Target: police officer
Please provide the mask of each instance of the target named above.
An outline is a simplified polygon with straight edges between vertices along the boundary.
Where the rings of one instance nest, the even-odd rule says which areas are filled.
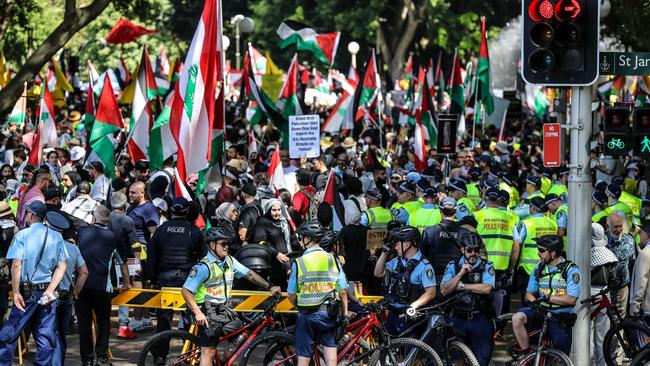
[[[524,199],[514,210],[521,219],[525,219],[530,215],[529,210],[529,203],[531,199],[535,197],[539,197],[544,198],[544,195],[541,191],[541,179],[538,175],[528,174],[526,178],[526,182],[525,191],[522,197]]]
[[[436,292],[436,282],[434,269],[429,262],[417,248],[421,233],[414,227],[410,226],[402,226],[389,231],[390,240],[384,245],[382,253],[378,259],[374,271],[375,278],[384,278],[384,288],[385,298],[397,308],[405,309],[410,308],[416,309],[425,306],[435,298]],[[395,312],[391,312],[388,317],[387,330],[394,335],[408,328],[410,322]],[[388,254],[394,250],[398,256],[387,262]]]
[[[452,179],[449,184],[445,186],[449,196],[456,200],[457,212],[455,218],[458,222],[464,217],[470,215],[474,212],[475,208],[472,202],[467,196],[467,188],[466,183],[459,179]]]
[[[398,185],[396,194],[397,200],[391,207],[391,209],[396,220],[403,224],[407,223],[410,216],[414,214],[417,210],[423,206],[423,203],[416,198],[416,187],[411,181],[404,181]]]
[[[553,184],[549,190],[547,194],[556,194],[560,199],[563,203],[568,203],[568,188],[567,186],[569,173],[569,169],[565,166],[561,166],[557,172],[557,180]]]
[[[607,202],[607,198],[606,194],[600,191],[594,191],[592,194],[592,223],[599,223],[604,226],[606,219],[608,215],[608,211],[606,210]]]
[[[44,203],[36,201],[29,204],[25,211],[25,221],[29,226],[16,234],[8,251],[7,259],[12,260],[12,274],[13,306],[8,319],[0,332],[0,365],[11,365],[16,349],[18,336],[24,328],[31,327],[36,341],[37,348],[34,365],[52,365],[57,341],[56,328],[56,290],[66,270],[66,260],[68,256],[63,239],[60,233],[52,229],[47,222],[43,222],[47,210]]]
[[[492,336],[492,326],[489,315],[491,313],[489,297],[495,286],[495,273],[492,262],[484,260],[479,257],[481,246],[481,238],[475,233],[464,231],[459,236],[458,240],[461,246],[463,255],[457,260],[449,262],[441,282],[440,289],[443,296],[447,296],[453,293],[459,293],[459,297],[453,307],[451,322],[461,336],[462,341],[468,345],[482,366],[488,365],[494,344]]]
[[[442,199],[439,211],[442,216],[442,220],[436,225],[427,227],[422,234],[421,244],[419,248],[425,257],[432,265],[435,271],[439,276],[436,280],[440,279],[448,263],[461,255],[460,248],[457,241],[458,231],[462,229],[455,220],[456,210],[456,203],[454,199],[450,197],[446,197]]]
[[[381,206],[383,196],[377,189],[370,189],[365,194],[366,203],[368,208],[362,214],[360,224],[369,228],[370,229],[386,229],[388,223],[393,220],[393,212]]]
[[[66,261],[66,270],[62,280],[59,286],[59,293],[57,309],[57,328],[58,340],[56,350],[56,356],[52,363],[55,365],[64,365],[67,346],[66,338],[72,314],[73,298],[78,294],[85,283],[89,273],[83,257],[82,257],[79,249],[72,238],[64,238],[66,250],[68,254]],[[64,235],[69,227],[70,220],[57,212],[51,211],[46,214],[46,219],[51,228]],[[66,222],[61,221],[62,217]],[[76,279],[73,273],[76,272]]]
[[[205,257],[191,269],[190,273],[181,290],[182,295],[189,309],[193,312],[196,322],[199,327],[199,345],[201,349],[201,366],[211,366],[213,361],[220,336],[240,328],[242,324],[235,312],[227,307],[231,293],[234,278],[245,278],[251,282],[274,293],[280,292],[279,288],[270,284],[253,271],[244,266],[227,253],[229,245],[235,238],[232,233],[224,231],[220,228],[210,228],[206,234],[205,239],[209,251]]]
[[[478,207],[481,202],[481,195],[478,187],[481,177],[481,173],[480,169],[476,167],[472,167],[469,171],[469,177],[470,181],[467,185],[467,196],[473,203],[475,208]]]
[[[550,337],[554,348],[568,354],[570,350],[572,338],[571,328],[573,324],[570,314],[574,314],[574,306],[580,293],[580,278],[578,266],[561,256],[563,245],[561,237],[554,235],[547,235],[537,238],[536,244],[540,261],[529,279],[525,297],[528,302],[538,301],[542,309],[547,310],[555,314],[566,314],[569,322],[561,325],[555,318],[550,321]],[[525,350],[529,348],[528,330],[538,329],[542,326],[543,315],[528,307],[524,307],[512,316],[512,323],[515,336],[521,348]]]
[[[407,224],[415,227],[422,233],[426,228],[439,224],[442,218],[442,214],[436,205],[438,198],[438,193],[436,188],[430,187],[425,189],[423,195],[424,205],[412,214],[409,218]]]
[[[535,239],[545,235],[555,235],[557,232],[557,223],[550,218],[544,215],[546,208],[546,204],[543,198],[538,196],[530,199],[529,206],[530,217],[523,220],[519,223],[517,231],[515,231],[514,245],[520,249],[521,254],[518,261],[517,280],[519,289],[523,290],[529,281],[529,277],[537,265],[539,260],[536,250]]]
[[[558,228],[557,234],[563,238],[564,246],[564,250],[566,251],[567,234],[568,206],[561,200],[559,196],[554,193],[550,193],[545,197],[545,201],[548,209],[549,215],[557,224]]]
[[[508,208],[512,208],[516,207],[519,202],[520,198],[519,192],[517,188],[512,184],[512,179],[508,171],[501,168],[497,173],[497,175],[500,180],[499,187],[500,190],[504,190],[508,193],[510,198],[509,203],[505,206]]]
[[[612,183],[608,185],[605,191],[608,199],[608,206],[605,210],[608,215],[613,212],[618,211],[622,212],[626,215],[627,223],[636,223],[633,211],[628,205],[624,203],[619,200],[622,194],[622,189],[620,185]]]
[[[339,311],[336,300],[336,294],[340,299],[342,316],[347,317],[348,309],[346,290],[348,286],[346,278],[335,257],[321,248],[319,244],[325,233],[320,223],[316,221],[307,221],[300,226],[297,231],[301,243],[305,250],[301,256],[293,262],[287,289],[288,299],[299,311],[296,327],[296,353],[298,357],[298,366],[304,366],[309,365],[316,339],[324,349],[324,355],[326,366],[337,366],[337,353],[335,336],[337,316]]]
[[[148,250],[148,264],[147,268],[150,272],[147,277],[152,279],[152,284],[162,287],[181,287],[185,281],[191,269],[206,253],[202,234],[199,228],[187,219],[189,203],[184,197],[178,197],[173,199],[171,207],[171,219],[165,222],[157,228],[152,237]],[[173,309],[158,309],[156,333],[171,329],[171,323],[174,313]],[[155,359],[164,357],[168,352],[167,344],[158,349],[152,350]]]

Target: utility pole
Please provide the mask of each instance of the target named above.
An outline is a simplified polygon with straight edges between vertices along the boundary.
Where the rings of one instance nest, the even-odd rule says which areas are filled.
[[[576,366],[587,366],[591,365],[590,318],[590,303],[580,305],[580,300],[589,298],[591,285],[590,270],[591,236],[591,202],[592,186],[589,166],[590,160],[590,144],[592,129],[592,114],[591,107],[593,96],[592,86],[583,86],[579,87],[572,87],[570,122],[568,126],[570,130],[570,172],[568,184],[569,209],[568,214],[568,258],[579,266],[580,280],[580,295],[576,305],[577,320],[573,328],[572,359]]]

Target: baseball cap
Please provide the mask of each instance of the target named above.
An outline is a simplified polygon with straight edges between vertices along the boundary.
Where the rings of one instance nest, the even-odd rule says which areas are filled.
[[[446,197],[441,200],[440,205],[441,208],[455,208],[456,206],[456,201],[454,198],[450,197]]]
[[[244,184],[244,185],[241,190],[244,193],[250,196],[255,196],[257,192],[257,190],[256,186],[252,183],[249,182],[249,183]]]
[[[62,195],[61,191],[58,187],[54,187],[52,188],[48,188],[44,193],[44,197],[45,201],[48,201],[54,198],[59,197],[59,199]]]
[[[84,148],[80,146],[75,146],[71,148],[70,153],[70,160],[72,161],[76,161],[80,160],[84,158],[86,154],[86,152]]]
[[[37,216],[41,218],[44,218],[47,212],[47,208],[45,204],[44,203],[39,201],[37,201],[30,203],[26,208],[26,210]]]
[[[160,210],[164,211],[168,211],[168,207],[167,202],[163,199],[159,197],[152,199],[152,204],[157,208]]]
[[[421,180],[421,176],[419,173],[415,172],[409,172],[406,177],[406,179],[414,183],[416,183]]]

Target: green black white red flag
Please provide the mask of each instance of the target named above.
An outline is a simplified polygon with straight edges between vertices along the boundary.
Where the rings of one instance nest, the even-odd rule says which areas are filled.
[[[281,39],[279,44],[280,48],[285,48],[291,44],[295,44],[298,51],[309,51],[322,62],[328,65],[332,65],[334,61],[340,37],[340,32],[335,32],[320,34],[310,27],[294,20],[285,20],[280,25],[277,32]]]

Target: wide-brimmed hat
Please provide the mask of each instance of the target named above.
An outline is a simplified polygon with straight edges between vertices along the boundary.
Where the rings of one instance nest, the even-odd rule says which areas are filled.
[[[0,218],[3,218],[11,216],[13,213],[8,203],[4,201],[0,201]]]
[[[68,116],[68,120],[71,122],[76,122],[80,120],[81,118],[81,113],[78,111],[71,111]]]
[[[348,136],[343,141],[341,145],[345,148],[351,148],[357,145],[353,138]]]

